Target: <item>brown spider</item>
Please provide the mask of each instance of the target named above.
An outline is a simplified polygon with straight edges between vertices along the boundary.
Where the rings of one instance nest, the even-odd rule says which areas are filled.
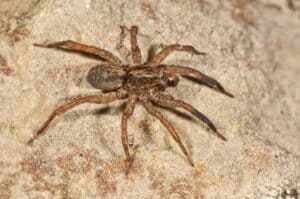
[[[95,56],[107,63],[105,64],[100,64],[90,69],[86,80],[95,88],[104,91],[97,95],[92,95],[83,97],[75,98],[55,109],[33,137],[27,143],[32,144],[35,139],[43,133],[53,119],[57,116],[64,113],[74,107],[84,103],[94,103],[99,104],[108,103],[117,100],[128,99],[122,116],[121,129],[121,134],[122,142],[126,157],[126,162],[130,162],[133,160],[130,155],[128,145],[127,124],[128,118],[132,115],[136,103],[141,102],[149,114],[160,120],[187,158],[190,164],[193,166],[193,162],[175,129],[162,113],[154,107],[157,105],[173,109],[178,107],[186,110],[208,125],[209,128],[220,138],[225,141],[225,137],[219,133],[213,123],[204,115],[189,104],[183,101],[174,99],[173,97],[163,93],[167,87],[173,87],[177,85],[179,81],[178,75],[193,79],[230,97],[234,96],[225,91],[221,84],[214,79],[192,68],[176,65],[165,65],[161,64],[169,54],[175,51],[184,51],[196,54],[206,54],[196,50],[193,46],[176,44],[167,46],[158,53],[150,57],[144,64],[141,60],[141,53],[137,43],[136,35],[138,30],[137,26],[132,26],[130,30],[130,37],[133,66],[123,64],[120,59],[115,56],[111,53],[103,49],[79,43],[69,40],[45,44],[35,44],[35,46],[50,48],[60,48]]]

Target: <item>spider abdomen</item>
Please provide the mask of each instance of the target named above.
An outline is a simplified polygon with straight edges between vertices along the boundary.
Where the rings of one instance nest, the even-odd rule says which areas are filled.
[[[101,89],[105,91],[109,91],[114,90],[121,87],[123,83],[124,76],[126,75],[126,72],[122,69],[116,66],[113,66],[104,64],[100,64],[95,66],[90,69],[88,73],[87,78],[88,83],[94,87],[94,88]]]

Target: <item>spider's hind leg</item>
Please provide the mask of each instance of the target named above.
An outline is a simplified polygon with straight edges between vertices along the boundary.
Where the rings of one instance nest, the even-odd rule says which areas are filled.
[[[95,104],[108,103],[123,98],[128,94],[121,91],[114,91],[116,92],[111,92],[106,94],[94,95],[92,95],[84,97],[75,98],[64,104],[60,106],[53,111],[48,118],[38,130],[36,134],[26,143],[29,144],[29,145],[33,143],[38,137],[42,135],[45,130],[54,119],[58,116],[79,105],[85,103],[97,103]]]
[[[121,133],[122,143],[126,157],[126,162],[130,164],[132,160],[132,159],[129,152],[128,138],[127,129],[127,123],[129,118],[133,113],[136,101],[134,100],[129,100],[126,105],[125,109],[122,116],[121,129]]]
[[[78,52],[90,54],[98,57],[101,59],[102,59],[110,64],[117,65],[122,65],[122,61],[117,57],[111,53],[106,50],[93,46],[91,46],[83,44],[70,40],[66,40],[62,41],[48,43],[40,44],[34,44],[35,46],[48,48],[52,48],[69,49],[69,50]]]

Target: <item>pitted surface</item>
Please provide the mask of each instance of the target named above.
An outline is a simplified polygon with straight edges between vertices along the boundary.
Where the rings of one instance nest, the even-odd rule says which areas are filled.
[[[39,198],[205,198],[299,198],[300,136],[299,78],[300,26],[299,9],[285,0],[241,1],[232,0],[216,1],[174,1],[156,0],[122,1],[116,0],[42,1],[1,0],[0,5],[0,53],[2,61],[0,67],[0,198],[24,199]],[[98,90],[88,86],[82,73],[87,72],[89,66],[99,64],[95,60],[59,50],[37,48],[31,44],[68,39],[105,48],[126,60],[131,61],[128,32],[123,40],[119,25],[138,25],[142,31],[136,36],[144,59],[150,44],[191,44],[207,53],[204,57],[181,53],[177,53],[169,57],[166,63],[174,63],[191,66],[218,80],[236,96],[233,101],[205,87],[181,79],[177,87],[169,90],[175,97],[189,102],[212,118],[227,140],[223,142],[211,135],[202,123],[191,120],[183,113],[164,112],[179,132],[195,163],[195,168],[190,167],[162,125],[143,110],[141,106],[137,106],[128,125],[130,149],[135,159],[132,171],[127,177],[124,173],[124,156],[120,136],[120,123],[122,103],[111,103],[107,105],[83,105],[61,116],[50,127],[48,132],[30,148],[25,144],[57,105],[76,95],[95,94]]]

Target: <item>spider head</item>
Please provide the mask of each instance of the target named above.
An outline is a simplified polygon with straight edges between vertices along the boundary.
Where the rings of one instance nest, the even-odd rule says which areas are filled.
[[[100,64],[93,67],[89,70],[87,77],[87,81],[90,85],[94,87],[94,88],[101,89],[104,91],[111,91],[121,87],[123,83],[124,78],[126,74],[126,72],[121,68],[117,66],[113,66],[104,64]]]

